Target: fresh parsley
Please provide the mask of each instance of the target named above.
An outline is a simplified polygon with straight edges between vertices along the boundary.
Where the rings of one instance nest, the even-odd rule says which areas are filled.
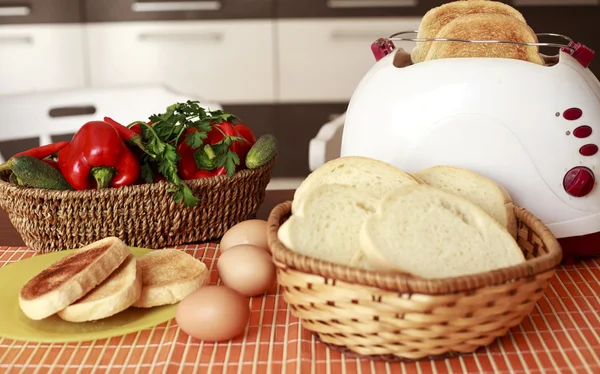
[[[152,183],[154,176],[154,169],[164,176],[173,186],[169,190],[173,195],[175,202],[182,202],[189,207],[194,207],[200,198],[194,196],[188,185],[179,177],[177,166],[180,157],[176,150],[183,136],[185,143],[195,150],[194,158],[199,169],[213,170],[224,166],[228,176],[232,176],[240,162],[238,155],[230,149],[233,142],[247,141],[241,137],[228,136],[223,133],[223,139],[218,143],[211,145],[204,144],[209,132],[214,129],[218,129],[217,125],[225,121],[229,122],[238,121],[237,117],[221,110],[209,111],[202,107],[198,101],[189,100],[184,103],[176,103],[168,107],[164,113],[149,116],[150,123],[138,121],[131,124],[139,123],[141,127],[141,135],[146,145],[147,152],[156,156],[143,155],[141,159],[141,175],[148,183]],[[187,131],[191,129],[195,131]]]

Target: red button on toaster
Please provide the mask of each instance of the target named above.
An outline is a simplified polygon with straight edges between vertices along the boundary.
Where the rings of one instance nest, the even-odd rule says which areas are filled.
[[[594,144],[586,144],[580,148],[579,153],[584,156],[591,156],[595,155],[598,151],[598,146]]]
[[[574,107],[575,108],[570,108],[566,110],[563,112],[563,116],[565,119],[570,121],[579,119],[582,115],[582,110]]]
[[[566,192],[570,195],[576,197],[581,197],[585,196],[591,192],[594,187],[595,183],[595,178],[593,172],[589,169],[585,167],[579,166],[581,167],[575,167],[568,171],[565,175],[563,179],[563,186]]]
[[[589,126],[582,126],[575,128],[573,131],[573,135],[578,138],[585,138],[591,135],[592,131],[592,128]]]

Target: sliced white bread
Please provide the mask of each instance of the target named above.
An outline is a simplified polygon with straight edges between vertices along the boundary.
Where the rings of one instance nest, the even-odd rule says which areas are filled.
[[[361,230],[360,242],[367,261],[377,270],[408,273],[424,278],[442,278],[468,275],[516,265],[526,261],[521,250],[512,236],[495,220],[482,209],[463,197],[426,185],[418,185],[400,188],[390,193],[380,201],[376,213],[368,216]]]
[[[359,232],[366,218],[375,211],[378,200],[372,196],[352,187],[338,184],[322,184],[310,190],[305,197],[305,202],[298,213],[291,216],[280,228],[278,232],[278,237],[283,244],[292,251],[311,257],[341,265],[360,266],[364,263],[361,254],[359,239]]]
[[[134,307],[147,308],[164,305],[174,304],[180,301],[188,295],[203,286],[209,280],[209,271],[204,263],[181,250],[173,249],[162,249],[153,251],[138,258],[138,263],[140,266],[142,274],[142,290],[140,296],[133,305]]]
[[[295,214],[303,203],[304,196],[312,189],[324,184],[339,184],[353,187],[376,198],[381,198],[388,192],[400,186],[417,184],[418,182],[410,175],[390,164],[384,162],[369,158],[354,156],[342,157],[329,161],[311,173],[301,184],[296,190],[292,204],[292,213]]]
[[[24,314],[31,319],[40,320],[57,313],[84,296],[110,276],[125,260],[131,252],[127,246],[119,239],[115,237],[109,237],[80,248],[42,271],[23,286],[19,295],[19,305]]]
[[[139,298],[142,288],[142,275],[134,255],[130,254],[120,267],[116,270],[103,282],[83,297],[57,313],[60,318],[66,321],[73,322],[82,322],[100,320],[114,315],[128,308]]]
[[[513,237],[516,237],[517,227],[516,219],[514,215],[512,198],[504,188],[493,181],[476,173],[470,171],[466,169],[450,166],[434,166],[415,173],[415,177],[421,180],[428,185],[453,193],[466,198],[480,207],[506,228]]]

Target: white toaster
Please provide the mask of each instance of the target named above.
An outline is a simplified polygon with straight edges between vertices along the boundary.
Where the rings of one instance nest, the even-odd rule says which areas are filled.
[[[600,189],[597,185],[597,178],[600,174],[600,82],[587,67],[594,53],[582,44],[571,42],[560,49],[557,63],[545,66],[514,59],[496,58],[457,58],[433,60],[403,67],[394,66],[395,51],[392,40],[422,40],[400,37],[400,32],[389,39],[380,39],[371,46],[377,61],[356,88],[347,110],[342,139],[341,156],[364,156],[388,162],[407,172],[414,172],[433,165],[452,165],[467,168],[496,181],[507,189],[516,204],[524,207],[541,219],[561,242],[566,257],[573,255],[600,254]],[[536,45],[558,46],[544,42]]]

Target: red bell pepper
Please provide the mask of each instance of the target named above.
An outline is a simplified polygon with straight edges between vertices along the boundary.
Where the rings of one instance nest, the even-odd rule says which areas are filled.
[[[154,156],[146,151],[145,147],[142,140],[141,133],[141,128],[137,132],[130,128],[126,127],[109,117],[104,117],[104,121],[113,127],[119,134],[122,139],[123,140],[129,143],[137,146],[142,151],[147,153],[152,156]]]
[[[51,166],[60,171],[60,169],[58,163],[58,162],[53,159],[50,159],[49,158],[41,160]]]
[[[41,160],[46,158],[58,152],[62,149],[66,147],[70,143],[65,141],[66,142],[59,142],[45,145],[33,148],[26,151],[20,152],[14,155],[8,160],[0,166],[0,171],[3,170],[10,169],[12,164],[12,160],[16,157],[23,156],[29,156],[34,157]]]
[[[186,130],[177,148],[177,152],[180,157],[180,159],[177,165],[178,169],[178,173],[183,180],[188,180],[195,179],[196,174],[201,171],[198,167],[194,158],[194,154],[198,149],[194,150],[191,146],[186,143],[187,135],[197,131],[196,129],[191,128]]]
[[[82,126],[74,136],[70,144],[61,150],[58,155],[58,162],[60,170],[71,186],[77,190],[111,187],[115,188],[134,184],[140,175],[140,165],[132,151],[127,147],[114,127],[103,121],[91,121]]]
[[[220,123],[213,125],[213,129],[207,133],[207,137],[203,143],[213,146],[222,141],[227,137],[232,137],[236,139],[231,142],[229,149],[237,155],[240,161],[236,168],[236,172],[245,168],[245,158],[253,143],[249,145],[250,141],[246,139],[244,135],[240,134],[230,122],[224,121]],[[248,135],[246,129],[241,128],[247,137]],[[243,127],[247,129],[244,125]]]
[[[197,179],[214,177],[215,176],[226,175],[227,173],[225,167],[222,166],[214,170],[200,170],[195,174],[193,179]]]
[[[248,127],[242,124],[235,124],[234,127],[237,132],[241,138],[245,139],[245,142],[240,142],[239,146],[241,149],[238,155],[240,158],[240,165],[242,169],[245,165],[245,159],[249,151],[256,142],[256,137],[252,130]]]
[[[251,129],[245,125],[244,125],[240,123],[236,123],[234,126],[235,130],[237,131],[239,135],[253,145],[256,141],[256,139],[255,135]]]

